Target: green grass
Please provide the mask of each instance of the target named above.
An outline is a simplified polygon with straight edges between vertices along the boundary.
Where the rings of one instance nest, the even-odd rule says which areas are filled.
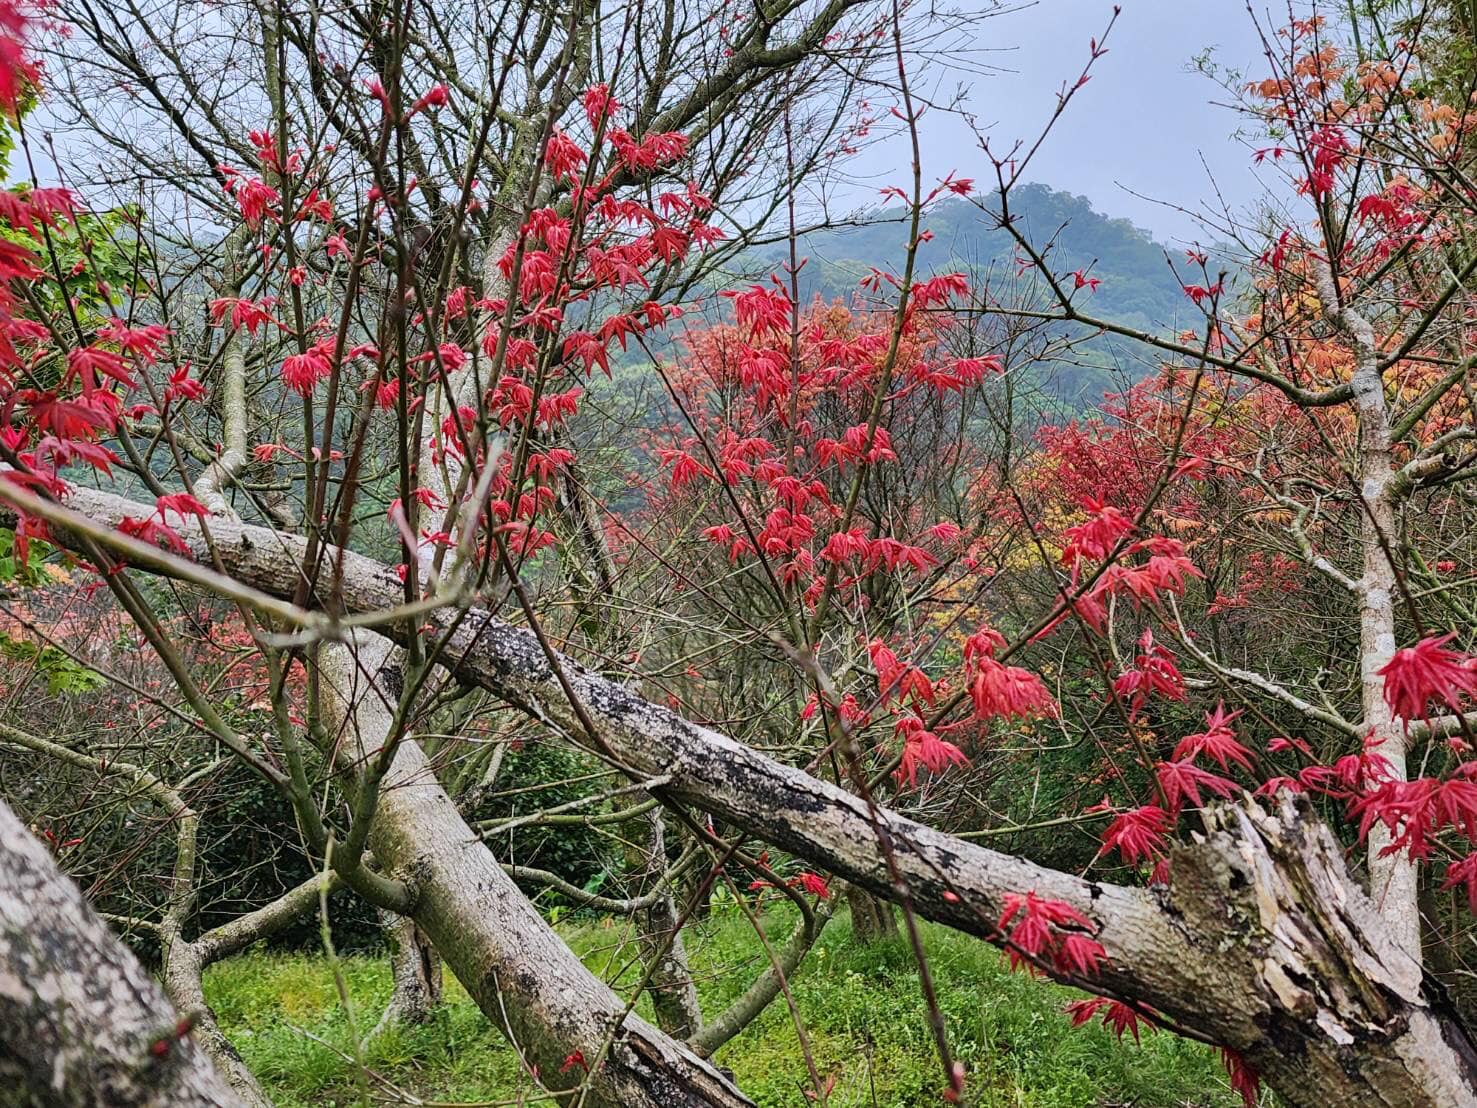
[[[969,1070],[967,1104],[992,1107],[1083,1108],[1090,1106],[1240,1106],[1208,1048],[1161,1033],[1120,1044],[1098,1025],[1073,1031],[1060,1009],[1076,993],[1008,971],[991,947],[944,929],[925,925],[925,940],[952,1048]],[[845,917],[833,921],[791,985],[821,1077],[836,1076],[829,1102],[834,1108],[902,1108],[940,1103],[941,1074],[924,1015],[916,966],[904,942],[856,946]],[[252,953],[211,968],[205,989],[224,1029],[280,1106],[321,1107],[358,1102],[360,1086],[348,1013],[340,1002],[331,964],[323,956]],[[397,1088],[427,1101],[465,1103],[535,1099],[511,1052],[457,984],[448,978],[445,1002],[431,1025],[385,1032],[368,1046],[364,1059],[371,1104]],[[806,1105],[807,1069],[789,1009],[782,997],[715,1059],[733,1070],[741,1088],[763,1108]],[[689,950],[705,1013],[718,1012],[763,967],[763,952],[742,916],[724,913],[689,932]],[[631,937],[620,924],[560,927],[587,965],[618,986],[633,977]],[[391,986],[385,959],[343,958],[339,964],[349,990],[354,1025],[361,1033],[375,1025]],[[787,932],[791,918],[781,909],[770,916],[769,929],[776,938]]]

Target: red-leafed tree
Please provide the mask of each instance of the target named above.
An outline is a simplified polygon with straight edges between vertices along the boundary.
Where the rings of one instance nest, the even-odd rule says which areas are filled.
[[[1248,250],[1240,286],[1197,251],[1180,268],[1195,328],[1179,337],[1141,334],[1089,313],[1098,278],[1062,272],[1014,220],[1011,195],[1032,155],[980,150],[996,191],[924,174],[909,47],[934,15],[834,1],[734,11],[508,7],[491,31],[459,10],[271,8],[101,22],[82,4],[49,45],[79,116],[170,187],[156,206],[205,204],[219,238],[173,243],[138,226],[128,288],[106,288],[81,201],[65,190],[6,191],[0,266],[0,495],[17,565],[60,564],[110,619],[126,618],[173,686],[150,692],[204,751],[249,769],[285,801],[307,857],[357,898],[411,922],[516,1048],[530,1082],[600,1105],[748,1104],[707,1056],[779,993],[830,914],[838,884],[900,905],[950,1101],[969,1094],[934,995],[917,920],[936,919],[1004,948],[1012,964],[1091,991],[1069,1021],[1160,1027],[1215,1045],[1248,1105],[1263,1080],[1296,1104],[1454,1104],[1477,1098],[1474,1041],[1420,961],[1415,895],[1423,864],[1471,891],[1477,804],[1468,744],[1476,682],[1462,583],[1472,431],[1467,109],[1430,91],[1417,41],[1351,57],[1314,18],[1276,36],[1246,105],[1306,207]],[[850,304],[801,303],[797,183],[872,125],[852,95],[882,73],[912,155],[911,180],[884,190],[903,207],[901,272],[873,272]],[[628,897],[605,897],[492,852],[511,825],[477,809],[503,755],[527,734],[579,750],[616,783],[541,818],[607,802],[613,820],[639,826]],[[716,882],[794,902],[802,924],[732,1010],[703,1019],[681,960],[682,924]],[[1141,342],[1163,366],[1089,420],[1024,427],[1013,391],[1033,352],[1080,345],[1087,331]],[[972,842],[1026,831],[969,798],[1057,747],[1090,750],[1091,764],[1039,824],[1094,826],[1096,842],[1071,869]],[[636,918],[660,1028],[581,964],[526,897],[527,882]],[[929,211],[957,193],[1016,237],[1024,297],[979,274],[929,269]],[[781,272],[711,294],[724,253],[783,206],[792,256]],[[193,928],[189,837],[182,834],[161,936],[187,974],[231,942]],[[213,598],[254,699],[235,705],[209,680],[222,660],[170,626],[200,592]],[[647,422],[595,418],[633,373],[657,396]],[[184,828],[197,816],[160,774],[113,762]],[[36,76],[8,11],[0,99]],[[81,770],[97,750],[21,731],[7,741]],[[241,135],[215,108],[229,90],[259,108],[260,128]],[[1369,841],[1368,891],[1347,867],[1338,835]],[[619,504],[615,456],[644,503]],[[0,969],[33,956],[10,929]],[[23,1079],[38,1089],[54,1076],[28,1054]],[[1104,51],[1096,39],[1064,112]],[[685,845],[669,858],[658,808]]]

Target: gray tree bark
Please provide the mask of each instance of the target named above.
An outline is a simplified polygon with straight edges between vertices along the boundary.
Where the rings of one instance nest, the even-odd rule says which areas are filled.
[[[428,938],[413,919],[382,908],[378,913],[382,931],[388,941],[393,984],[391,999],[371,1035],[376,1036],[396,1024],[417,1025],[429,1022],[440,1002],[442,993],[442,961]]]
[[[169,1106],[235,1106],[243,1103],[216,1071],[156,982],[83,899],[79,890],[58,868],[46,848],[30,834],[7,806],[0,802],[0,1086],[8,1104],[108,1108],[149,1108]]]
[[[868,945],[884,939],[895,938],[899,933],[892,903],[855,886],[847,888],[847,900],[852,924],[853,936],[859,944]]]
[[[678,1108],[701,1105],[735,1108],[752,1104],[725,1077],[686,1048],[627,1010],[626,1002],[584,966],[553,932],[461,816],[415,741],[401,740],[383,782],[369,840],[378,865],[415,887],[412,915],[481,1010],[502,1031],[543,1086],[558,1090],[589,1084],[587,1104],[623,1108]],[[324,714],[343,737],[350,765],[361,765],[378,753],[390,729],[392,713],[383,690],[363,677],[381,674],[397,653],[387,640],[364,633],[353,646],[326,651],[320,667]]]
[[[199,817],[176,790],[143,767],[120,761],[101,763],[95,755],[66,747],[0,722],[0,741],[45,755],[72,766],[122,779],[138,788],[175,828],[175,856],[163,918],[150,925],[160,944],[162,959],[162,986],[176,1010],[192,1014],[195,1039],[247,1108],[272,1108],[272,1102],[219,1027],[203,993],[202,974],[206,965],[289,923],[306,908],[292,893],[191,943],[184,938],[184,931],[195,907]],[[219,932],[229,936],[235,945],[220,940],[206,941]]]
[[[1379,672],[1396,652],[1395,595],[1398,581],[1387,547],[1397,541],[1395,473],[1391,448],[1391,421],[1373,328],[1359,312],[1342,303],[1333,276],[1325,264],[1318,269],[1318,289],[1324,316],[1339,330],[1353,351],[1354,369],[1352,376],[1358,432],[1358,491],[1361,503],[1360,534],[1363,573],[1356,583],[1359,608],[1361,709],[1368,742],[1374,742],[1397,780],[1407,780],[1407,746],[1404,722],[1395,717],[1385,699],[1385,681]],[[1368,860],[1371,892],[1399,946],[1419,962],[1421,954],[1417,863],[1402,850],[1384,854],[1393,837],[1383,824],[1376,823],[1368,835]]]

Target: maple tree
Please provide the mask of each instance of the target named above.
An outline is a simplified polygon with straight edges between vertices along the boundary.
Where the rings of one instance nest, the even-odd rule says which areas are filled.
[[[178,184],[219,215],[210,295],[162,279],[140,219],[127,224],[136,262],[123,291],[103,272],[82,201],[65,188],[0,193],[1,494],[19,573],[54,564],[107,628],[131,627],[154,665],[128,701],[144,736],[166,715],[204,748],[254,773],[285,801],[307,857],[360,899],[414,925],[518,1050],[531,1080],[605,1104],[748,1103],[707,1057],[784,989],[846,887],[900,905],[948,1100],[965,1098],[970,1077],[952,1055],[916,921],[937,919],[1003,947],[1011,963],[1093,992],[1062,1018],[1133,1033],[1156,1026],[1214,1044],[1248,1105],[1264,1079],[1292,1103],[1459,1103],[1477,1089],[1469,1034],[1423,978],[1416,894],[1424,865],[1477,906],[1477,761],[1470,760],[1477,664],[1470,652],[1466,478],[1471,474],[1468,119],[1422,84],[1419,41],[1352,56],[1315,17],[1284,29],[1244,103],[1308,214],[1248,250],[1245,296],[1196,249],[1183,262],[1189,332],[1145,335],[1093,316],[1091,272],[1061,273],[1011,218],[1011,191],[1031,157],[980,150],[996,191],[955,174],[924,178],[902,12],[836,3],[696,21],[648,41],[621,16],[524,12],[478,85],[440,56],[410,8],[338,25],[354,57],[285,5],[264,22],[265,123],[243,140],[203,106],[179,113],[124,29],[81,28],[143,87],[199,162]],[[634,896],[585,901],[644,918],[642,984],[662,999],[655,1028],[570,953],[514,880],[571,883],[494,857],[465,784],[497,775],[473,715],[576,747],[619,777],[600,803],[644,796]],[[748,229],[722,203],[759,173],[764,137],[782,136],[784,183],[871,124],[842,120],[865,67],[885,67],[913,153],[911,184],[883,189],[904,210],[905,266],[867,276],[853,304],[802,304],[795,214],[783,271],[712,294],[708,281]],[[720,880],[747,897],[785,896],[802,922],[734,1009],[703,1020],[684,980],[681,923]],[[1087,419],[1026,426],[1000,397],[1031,361],[1020,327],[1069,346],[1084,327],[1140,342],[1161,366]],[[160,932],[171,999],[201,1006],[200,964],[240,943],[240,931],[191,931],[196,817],[173,784],[146,767],[103,759],[98,771],[141,785],[180,828]],[[1022,305],[971,273],[927,269],[929,207],[959,194],[1016,237],[1021,269],[1051,294],[1047,310]],[[1046,819],[1015,823],[960,804],[1057,740],[1090,752]],[[1035,826],[1093,828],[1083,865],[1059,868],[970,842]],[[24,43],[32,15],[0,7],[0,102],[41,80]],[[636,364],[662,389],[657,418],[635,426],[592,416]],[[614,450],[635,461],[636,511],[615,506],[597,459]],[[244,1099],[261,1094],[207,1017],[198,1035]],[[7,742],[82,771],[94,756],[15,727]],[[1348,874],[1335,832],[1368,844],[1368,897]],[[55,649],[74,631],[27,608],[15,625]],[[628,69],[593,40],[618,27],[649,53]],[[797,147],[804,91],[839,106]],[[319,127],[288,108],[291,76],[301,75]],[[313,881],[281,897],[273,921],[313,903]],[[491,693],[483,712],[447,715],[463,688]],[[1324,665],[1308,628],[1338,622]],[[686,34],[701,42],[702,67],[677,65]],[[1107,49],[1097,38],[1061,114]],[[150,574],[177,581],[187,599],[150,594]],[[154,1054],[192,1051],[184,1024]],[[547,51],[540,68],[513,59],[514,46]],[[685,844],[670,867],[663,827]],[[55,828],[59,856],[83,843]],[[59,236],[81,252],[64,271]],[[829,1094],[806,1050],[813,1093]]]

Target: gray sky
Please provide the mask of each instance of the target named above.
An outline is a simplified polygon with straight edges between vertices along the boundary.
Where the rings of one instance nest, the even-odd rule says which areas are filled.
[[[1162,239],[1215,239],[1186,215],[1153,202],[1159,200],[1194,208],[1215,194],[1211,179],[1234,210],[1248,206],[1265,188],[1253,173],[1248,145],[1233,138],[1239,117],[1224,104],[1229,97],[1215,82],[1192,69],[1192,60],[1209,49],[1218,65],[1259,77],[1267,69],[1259,34],[1242,0],[1120,0],[1122,11],[1088,85],[1080,91],[1025,174],[1027,178],[1089,198],[1098,211],[1127,218]],[[950,86],[968,80],[970,109],[988,133],[993,147],[1004,152],[1016,138],[1031,140],[1049,117],[1063,82],[1075,80],[1088,56],[1090,38],[1101,34],[1111,14],[1112,0],[1039,0],[980,22],[978,44],[989,49],[975,57],[995,71],[976,76],[956,72],[945,78]],[[966,124],[955,116],[926,114],[922,128],[925,183],[952,170],[985,184],[993,175]],[[868,186],[905,183],[906,141],[895,136],[863,153],[856,168]],[[928,92],[926,67],[917,74]]]
[[[1188,215],[1155,202],[1159,200],[1193,209],[1219,190],[1233,209],[1244,209],[1265,190],[1252,170],[1250,149],[1232,136],[1239,119],[1229,108],[1211,104],[1227,96],[1211,79],[1191,69],[1192,60],[1208,50],[1222,67],[1259,76],[1266,70],[1260,38],[1243,0],[1119,0],[1122,10],[1089,84],[1081,90],[1028,169],[1025,177],[1088,198],[1100,213],[1128,218],[1162,240],[1216,240],[1216,234],[1199,229]],[[1054,108],[1059,88],[1075,79],[1088,57],[1090,37],[1100,36],[1112,12],[1112,0],[1000,0],[1010,10],[978,21],[972,32],[975,48],[949,66],[934,58],[916,61],[909,71],[917,93],[949,99],[960,84],[967,86],[967,107],[998,151],[1006,151],[1016,139],[1033,140]],[[988,187],[993,173],[967,124],[956,115],[931,111],[922,123],[925,183],[952,171]],[[882,185],[907,186],[907,136],[894,134],[870,146],[845,166],[853,181],[831,195],[845,205],[874,207]],[[886,113],[885,96],[873,96],[872,109]],[[1259,13],[1270,0],[1255,0]]]

